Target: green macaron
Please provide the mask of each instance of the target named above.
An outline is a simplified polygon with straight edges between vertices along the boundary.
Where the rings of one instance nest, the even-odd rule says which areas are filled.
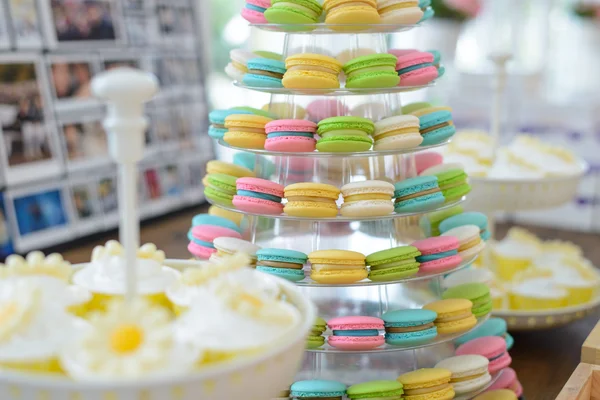
[[[403,393],[403,385],[399,382],[395,380],[381,380],[377,381],[366,382],[350,386],[347,390],[347,397],[352,400],[359,399],[363,400],[392,399],[400,399]]]
[[[358,57],[350,61],[343,66],[344,73],[346,74],[346,88],[384,88],[397,86],[401,80],[396,70],[397,57],[391,54],[375,54]]]
[[[370,137],[352,136],[331,136],[331,137],[319,139],[316,146],[317,150],[323,152],[357,152],[366,151],[370,149],[372,145],[372,140]]]
[[[374,124],[371,120],[360,117],[333,117],[324,119],[319,122],[317,132],[320,137],[316,146],[317,150],[324,152],[353,152],[366,151],[370,149],[372,145],[372,140],[371,136],[374,131]]]
[[[316,0],[271,0],[271,6],[264,13],[265,18],[269,23],[278,24],[313,24],[317,22],[322,13],[322,7]]]
[[[467,181],[468,175],[462,170],[456,169],[445,171],[434,175],[438,177],[438,184],[447,202],[454,201],[459,199],[470,192],[471,188]]]
[[[323,334],[326,331],[327,325],[326,321],[322,317],[318,317],[314,324],[307,339],[306,347],[309,349],[313,349],[321,347],[325,341]]]
[[[419,270],[419,262],[416,261],[415,257],[422,255],[417,248],[412,246],[402,246],[380,251],[370,254],[366,259],[366,264],[371,267],[368,278],[372,281],[390,281],[403,279],[415,275]]]
[[[206,177],[208,185],[204,190],[204,194],[207,199],[214,203],[231,207],[233,198],[236,193],[236,177],[224,174],[210,174]]]
[[[489,288],[488,286],[482,283],[467,283],[448,288],[442,295],[442,299],[456,299],[461,298],[470,300],[473,303],[472,312],[477,318],[484,316],[490,313],[492,309],[492,301]]]

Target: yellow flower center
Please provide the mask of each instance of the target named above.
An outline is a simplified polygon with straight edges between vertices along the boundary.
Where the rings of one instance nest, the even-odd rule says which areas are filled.
[[[10,303],[5,304],[1,307],[0,308],[0,325],[1,325],[9,320],[14,317],[17,313],[19,309],[18,305],[17,304],[13,302],[8,302]]]
[[[123,325],[113,331],[110,341],[112,350],[120,354],[130,353],[138,349],[142,343],[144,338],[144,331],[135,325]]]

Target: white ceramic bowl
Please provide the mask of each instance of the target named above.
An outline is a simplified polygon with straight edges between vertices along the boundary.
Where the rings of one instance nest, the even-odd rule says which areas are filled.
[[[61,377],[27,375],[4,371],[0,372],[0,399],[13,400],[31,400],[35,399],[52,400],[228,400],[236,399],[253,400],[263,400],[273,398],[287,385],[292,383],[301,363],[305,348],[305,340],[316,318],[316,309],[310,300],[301,294],[296,286],[282,279],[272,277],[277,281],[289,302],[297,307],[301,315],[300,325],[293,335],[275,343],[266,351],[255,356],[203,370],[185,376],[158,378],[128,382],[77,382]]]

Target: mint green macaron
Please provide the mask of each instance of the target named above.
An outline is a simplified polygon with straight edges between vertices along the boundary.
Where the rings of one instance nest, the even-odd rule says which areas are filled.
[[[333,117],[322,120],[318,123],[317,133],[320,137],[316,146],[317,150],[324,152],[352,152],[365,151],[370,149],[373,141],[371,136],[374,131],[374,124],[371,120],[360,117],[349,117],[343,116],[341,117]]]
[[[446,171],[434,175],[438,177],[438,184],[447,202],[449,202],[457,200],[471,191],[471,187],[467,181],[468,175],[462,170],[456,169]]]
[[[477,283],[468,283],[455,286],[448,289],[442,294],[442,299],[454,299],[461,298],[470,300],[473,304],[472,309],[472,313],[478,318],[486,315],[491,312],[493,304],[490,293],[490,290],[488,286],[482,283]]]
[[[233,206],[232,201],[233,197],[236,193],[236,182],[237,178],[233,176],[224,174],[208,174],[206,177],[208,185],[204,190],[205,197],[213,203],[231,207]]]
[[[420,251],[415,247],[411,246],[402,246],[380,251],[373,253],[366,257],[366,264],[371,267],[368,278],[372,281],[391,281],[403,279],[415,275],[419,270],[419,263],[415,258],[421,255]]]
[[[347,396],[352,400],[358,399],[365,400],[371,399],[375,400],[380,399],[400,399],[403,393],[403,385],[399,382],[395,380],[381,380],[377,381],[366,382],[350,386],[347,390]]]
[[[363,56],[358,57],[350,61],[343,66],[344,73],[346,74],[346,88],[384,88],[397,86],[401,80],[396,70],[397,57],[391,54],[383,53]]]

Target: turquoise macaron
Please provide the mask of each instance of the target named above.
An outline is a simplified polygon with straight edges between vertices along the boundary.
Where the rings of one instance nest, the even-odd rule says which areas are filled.
[[[243,79],[243,83],[248,86],[254,87],[283,88],[282,79],[286,71],[285,63],[281,61],[265,58],[254,58],[249,60],[247,64],[249,72],[244,75]]]
[[[280,277],[287,280],[296,282],[304,279],[305,275],[303,270],[304,264],[308,261],[308,256],[304,253],[294,250],[271,248],[265,248],[257,251],[257,265],[256,270]]]
[[[474,225],[480,227],[480,235],[481,239],[487,241],[491,237],[491,233],[488,229],[488,218],[485,214],[478,212],[465,212],[460,214],[450,217],[442,221],[439,225],[440,233],[444,233],[454,228],[465,225]]]
[[[430,19],[434,17],[435,13],[434,9],[430,6],[423,10],[423,15],[419,22],[420,23]]]
[[[436,67],[439,66],[439,65],[441,61],[441,53],[437,50],[427,50],[428,53],[432,54],[434,58],[433,63]]]
[[[437,317],[436,311],[421,309],[403,309],[384,313],[381,318],[383,319],[386,332],[385,337],[386,343],[396,346],[413,346],[426,343],[436,338],[437,334],[437,329],[433,322]]]
[[[205,225],[217,226],[226,228],[234,230],[241,234],[242,232],[241,228],[236,224],[232,221],[222,217],[206,214],[198,214],[192,218],[192,226]]]
[[[437,177],[433,176],[421,176],[410,178],[394,184],[395,188],[394,196],[395,198],[395,211],[399,213],[406,212],[415,212],[427,210],[443,204],[446,200],[439,188]]]
[[[293,383],[290,389],[291,393],[290,394],[292,398],[297,398],[301,399],[308,398],[313,399],[328,398],[342,398],[346,393],[347,388],[345,384],[336,381],[326,380],[304,380]]]
[[[424,141],[419,146],[428,146],[440,143],[452,137],[456,133],[456,129],[452,121],[452,112],[446,107],[433,107],[430,109],[422,109],[418,116],[420,121],[420,131]],[[431,113],[427,111],[432,110]]]
[[[490,318],[474,330],[473,330],[455,340],[455,346],[459,346],[474,339],[482,337],[491,336],[503,337],[506,340],[507,350],[510,350],[514,344],[514,339],[507,331],[507,324],[505,320],[501,318]]]
[[[251,112],[232,108],[233,109],[226,109],[214,110],[210,112],[208,116],[210,124],[208,133],[210,137],[217,139],[221,139],[228,130],[225,126],[225,118],[230,115],[239,114],[252,114]]]

